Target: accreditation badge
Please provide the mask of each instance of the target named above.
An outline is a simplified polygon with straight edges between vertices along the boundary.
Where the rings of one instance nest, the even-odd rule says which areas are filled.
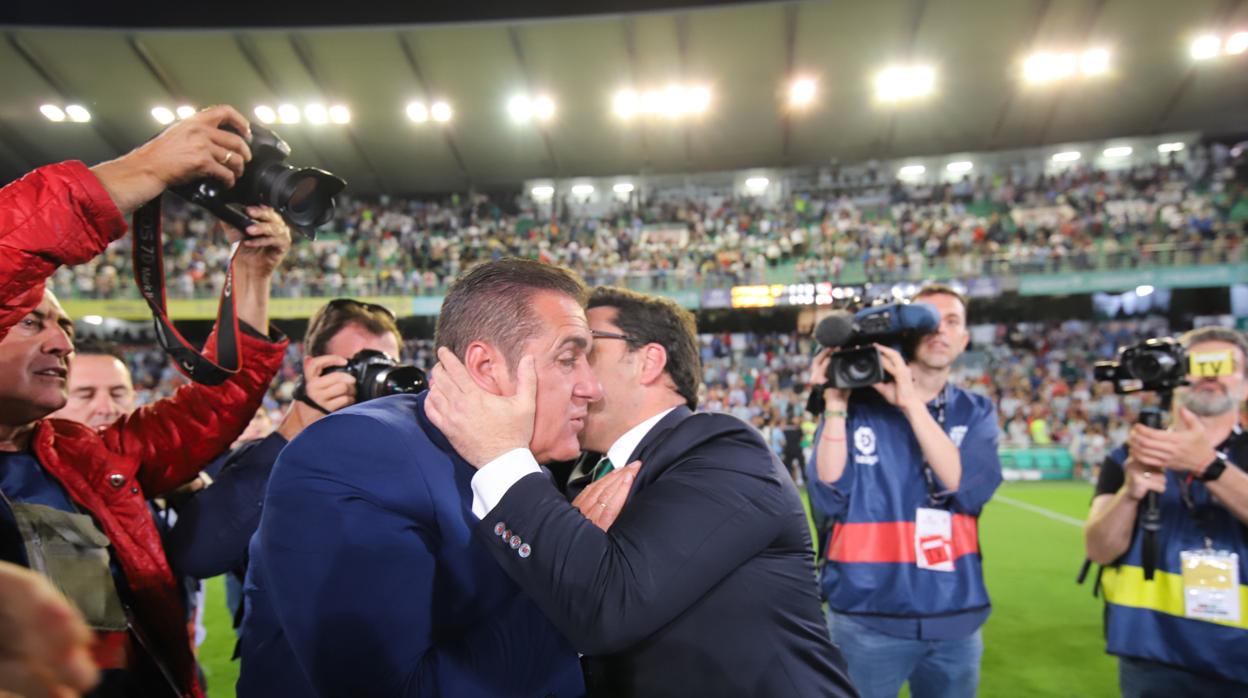
[[[1238,554],[1226,551],[1205,550],[1182,550],[1181,557],[1184,603],[1184,615],[1189,618],[1210,621],[1239,623],[1241,619]]]
[[[952,535],[952,517],[950,512],[946,510],[927,508],[918,508],[916,512],[915,537],[915,553],[917,566],[921,569],[950,572],[954,571]]]

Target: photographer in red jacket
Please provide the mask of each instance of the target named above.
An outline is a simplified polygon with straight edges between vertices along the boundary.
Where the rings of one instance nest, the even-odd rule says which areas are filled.
[[[275,212],[260,206],[246,209],[254,221],[234,261],[234,291],[240,328],[241,369],[218,386],[186,385],[169,398],[137,410],[103,430],[47,416],[65,404],[67,368],[73,352],[73,324],[44,282],[60,266],[86,262],[127,231],[125,216],[174,185],[212,176],[231,187],[250,159],[248,122],[233,108],[209,108],[177,124],[125,156],[89,169],[75,161],[40,168],[0,191],[0,559],[23,564],[47,576],[76,605],[96,634],[95,660],[105,672],[95,695],[200,696],[182,604],[145,500],[178,488],[229,446],[251,419],[282,359],[286,342],[268,337],[269,279],[290,246],[290,231]],[[205,355],[216,355],[216,331],[206,342]],[[219,128],[231,125],[242,137]],[[243,236],[239,231],[229,231],[232,240]]]

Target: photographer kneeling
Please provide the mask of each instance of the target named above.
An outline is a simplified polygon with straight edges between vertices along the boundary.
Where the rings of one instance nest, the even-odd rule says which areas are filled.
[[[177,525],[172,529],[168,543],[168,556],[176,568],[200,580],[231,572],[241,582],[246,569],[248,543],[260,522],[264,495],[273,465],[286,444],[319,418],[373,396],[380,386],[366,385],[369,395],[359,395],[359,382],[363,376],[354,357],[363,351],[385,354],[384,364],[400,356],[401,336],[394,315],[385,307],[340,297],[323,306],[310,318],[304,338],[303,376],[295,399],[275,431],[264,438],[240,445],[227,455],[211,485],[179,507]],[[388,392],[399,392],[424,386],[391,386]]]
[[[989,399],[948,384],[951,367],[969,343],[965,300],[948,286],[930,285],[920,290],[913,299],[932,305],[940,315],[937,329],[918,338],[910,365],[893,348],[878,346],[881,366],[893,380],[852,391],[823,388],[825,407],[806,474],[812,509],[834,521],[822,571],[821,587],[828,602],[832,638],[844,654],[853,683],[864,698],[894,698],[908,679],[912,696],[971,697],[976,693],[983,646],[980,630],[991,610],[982,572],[977,530],[979,514],[1001,481],[996,412]],[[824,381],[835,350],[825,348],[812,363],[812,382]]]
[[[1164,431],[1136,424],[1125,446],[1117,448],[1103,463],[1085,529],[1087,556],[1105,566],[1100,583],[1105,595],[1107,652],[1119,657],[1120,692],[1124,696],[1248,696],[1248,616],[1242,602],[1248,595],[1248,437],[1242,428],[1240,411],[1248,394],[1248,339],[1233,329],[1213,327],[1190,331],[1179,340],[1194,370],[1185,378],[1189,386],[1178,393],[1179,406],[1170,429]],[[1154,579],[1146,580],[1142,500],[1156,492],[1161,524],[1156,534]]]

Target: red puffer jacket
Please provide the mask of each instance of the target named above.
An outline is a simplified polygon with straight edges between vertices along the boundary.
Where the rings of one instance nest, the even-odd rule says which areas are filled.
[[[67,420],[45,419],[39,423],[33,437],[33,453],[41,465],[61,483],[76,503],[89,512],[109,539],[134,597],[134,613],[149,647],[183,687],[184,695],[204,696],[196,680],[184,609],[146,501],[184,484],[233,442],[250,421],[281,363],[286,342],[272,343],[241,333],[242,370],[219,386],[186,385],[171,397],[142,408],[101,432]],[[128,230],[124,220],[97,179],[82,163],[68,162],[42,168],[0,190],[0,336],[40,303],[45,280],[62,264],[77,264],[91,259]],[[215,332],[206,345],[209,353],[215,352]]]

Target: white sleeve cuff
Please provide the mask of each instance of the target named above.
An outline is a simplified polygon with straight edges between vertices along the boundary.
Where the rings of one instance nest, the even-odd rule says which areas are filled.
[[[516,448],[500,456],[478,470],[471,480],[473,495],[472,511],[479,519],[483,519],[501,500],[509,489],[518,481],[529,474],[542,472],[531,451],[526,448]]]

